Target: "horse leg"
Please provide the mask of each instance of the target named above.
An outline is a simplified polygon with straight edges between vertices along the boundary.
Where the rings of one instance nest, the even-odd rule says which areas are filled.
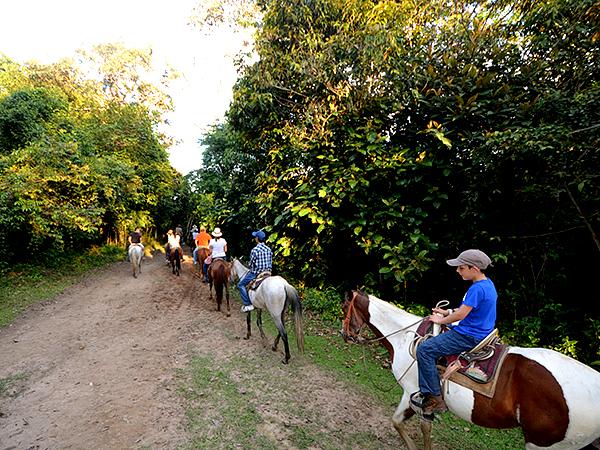
[[[231,316],[230,307],[229,296],[228,283],[225,284],[225,288],[227,307],[227,317],[229,317]]]
[[[222,299],[223,293],[223,286],[221,286],[215,285],[216,297],[217,309],[216,309],[219,313],[221,310]]]
[[[248,340],[251,336],[251,312],[248,312],[247,314],[246,312],[247,331],[246,337],[243,339]]]
[[[263,329],[262,316],[262,311],[259,309],[257,309],[257,324],[260,331],[261,337],[261,339],[266,339],[266,336]]]
[[[275,339],[272,349],[274,351],[276,351],[278,346],[279,341],[281,337],[281,335],[279,331],[279,326],[276,322],[276,325],[278,329],[278,333]],[[282,311],[281,320],[282,324],[284,324],[284,315]],[[283,325],[284,331],[285,329]]]
[[[392,422],[394,427],[409,450],[418,450],[414,442],[408,434],[404,426],[404,422],[413,416],[416,413],[409,407],[409,396],[405,391],[402,398],[392,418]],[[423,433],[423,424],[421,429]]]
[[[424,450],[432,450],[431,430],[432,432],[432,421],[422,418],[420,420],[420,426],[423,438],[423,446]]]
[[[279,332],[278,336],[276,338],[272,347],[272,350],[275,351],[277,350],[277,346],[280,336],[284,344],[285,358],[282,362],[285,364],[287,364],[290,358],[290,353],[289,348],[288,337],[284,326],[283,319],[283,312],[282,316],[276,320],[275,319],[275,324]]]

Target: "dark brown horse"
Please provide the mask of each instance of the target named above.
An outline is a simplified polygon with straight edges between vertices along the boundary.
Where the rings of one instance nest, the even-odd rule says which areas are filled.
[[[169,261],[171,265],[172,269],[172,273],[178,276],[180,275],[181,267],[181,263],[182,251],[180,247],[174,247],[169,249]]]
[[[231,264],[221,258],[214,259],[208,269],[209,291],[211,300],[213,299],[212,292],[212,288],[214,283],[216,293],[217,311],[221,311],[221,306],[223,298],[223,288],[225,288],[227,305],[227,318],[231,315],[230,311],[229,292],[229,282],[231,271]]]
[[[597,404],[600,397],[600,373],[573,359],[549,349],[511,347],[500,371],[494,395],[490,398],[450,381],[443,390],[446,403],[452,413],[480,426],[491,428],[522,428],[527,449],[575,450],[583,448],[600,436],[600,409]],[[414,340],[414,332],[422,319],[376,297],[353,291],[343,304],[345,318],[342,331],[344,339],[356,338],[362,326],[367,325],[375,334],[381,344],[389,351],[392,361],[392,371],[404,392],[392,420],[394,426],[410,450],[415,450],[416,446],[405,430],[404,422],[416,413],[409,406],[410,394],[418,391],[418,370],[409,350]],[[425,449],[431,449],[431,421],[421,420]]]

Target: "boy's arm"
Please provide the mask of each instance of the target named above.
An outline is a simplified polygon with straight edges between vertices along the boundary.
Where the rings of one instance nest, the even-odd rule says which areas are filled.
[[[463,303],[460,307],[452,312],[445,316],[441,316],[437,314],[433,314],[428,318],[433,322],[439,324],[449,324],[463,319],[470,313],[473,308]]]

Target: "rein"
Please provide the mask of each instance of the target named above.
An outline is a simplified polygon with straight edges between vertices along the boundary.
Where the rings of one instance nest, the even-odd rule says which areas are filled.
[[[355,309],[354,302],[357,296],[355,291],[350,302],[346,316],[343,322],[343,329],[346,334],[350,335],[352,334],[358,337],[358,334],[353,332],[351,334],[350,325],[351,315],[353,314]],[[422,318],[406,326],[381,337],[374,338],[363,340],[367,343],[377,342],[404,331],[425,320]],[[400,384],[400,382],[412,367],[416,361],[414,358],[411,363],[401,376],[397,380],[395,385],[388,389],[384,389],[376,385],[374,380],[371,380],[374,387],[380,391],[387,392],[391,391],[395,386]],[[363,365],[366,373],[365,351],[363,346]]]
[[[351,315],[354,311],[355,307],[354,302],[357,296],[355,291],[354,294],[350,302],[348,310],[345,318],[343,322],[343,330],[350,336],[350,325]],[[393,335],[404,331],[423,321],[422,317],[421,319],[402,328],[380,337],[368,339],[365,340],[366,343],[375,342],[385,339]],[[352,334],[358,336],[357,333],[352,332]]]

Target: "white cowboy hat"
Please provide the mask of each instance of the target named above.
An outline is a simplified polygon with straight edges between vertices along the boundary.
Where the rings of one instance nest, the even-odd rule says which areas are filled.
[[[215,237],[221,237],[222,235],[222,233],[219,227],[216,227],[212,233],[212,236]]]

